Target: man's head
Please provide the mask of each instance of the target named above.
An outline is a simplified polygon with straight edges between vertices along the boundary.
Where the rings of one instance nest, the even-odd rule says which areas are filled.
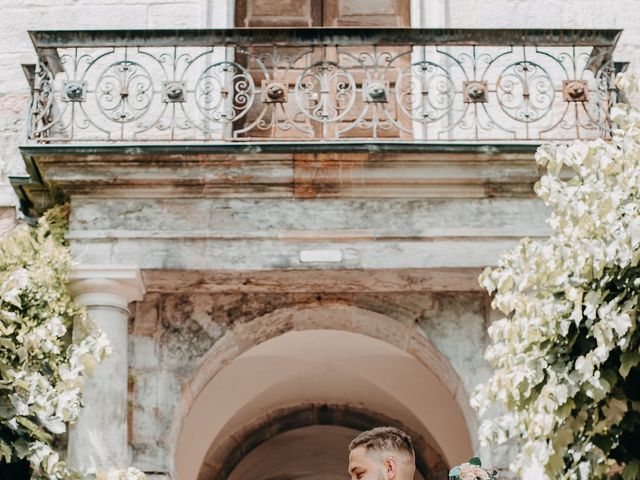
[[[415,469],[415,455],[411,439],[405,432],[393,427],[379,427],[361,433],[349,444],[349,473],[352,480],[413,480]]]

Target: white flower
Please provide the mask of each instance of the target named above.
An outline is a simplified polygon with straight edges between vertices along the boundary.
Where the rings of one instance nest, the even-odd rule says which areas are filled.
[[[0,249],[3,268],[0,274],[0,364],[4,365],[2,376],[2,386],[11,408],[7,408],[8,416],[2,420],[4,427],[13,431],[17,438],[10,443],[11,455],[29,460],[34,477],[53,480],[69,480],[73,476],[58,453],[46,441],[34,440],[34,431],[39,439],[47,439],[49,435],[60,435],[66,433],[67,423],[76,420],[81,410],[83,377],[88,373],[88,369],[106,357],[111,348],[105,335],[84,318],[83,310],[73,303],[66,289],[67,276],[71,265],[71,258],[68,248],[57,242],[62,234],[53,235],[46,222],[59,209],[45,215],[36,229],[25,226],[19,227],[6,237],[0,238]],[[116,470],[118,478],[137,480],[145,477],[137,469]],[[73,341],[67,330],[75,323],[79,328]]]
[[[473,406],[483,413],[491,403],[499,402],[505,405],[508,413],[484,420],[479,431],[482,442],[504,442],[515,438],[522,449],[512,467],[517,472],[538,479],[557,478],[565,480],[594,477],[606,472],[606,452],[591,443],[594,433],[605,434],[611,426],[621,421],[626,411],[610,396],[617,377],[612,370],[601,372],[602,367],[626,351],[636,330],[640,279],[632,268],[640,264],[640,84],[633,76],[620,76],[617,81],[628,103],[615,106],[610,112],[617,126],[610,141],[575,142],[570,145],[546,145],[537,150],[536,162],[547,170],[534,189],[552,211],[548,221],[553,234],[544,242],[525,239],[499,259],[497,268],[485,269],[479,279],[488,292],[495,294],[491,305],[506,315],[488,328],[491,343],[484,356],[495,369],[492,379],[477,388],[472,399]],[[631,289],[611,285],[630,275]],[[541,468],[532,473],[527,470],[536,465]],[[581,348],[573,348],[578,336]],[[612,299],[612,291],[622,292]]]

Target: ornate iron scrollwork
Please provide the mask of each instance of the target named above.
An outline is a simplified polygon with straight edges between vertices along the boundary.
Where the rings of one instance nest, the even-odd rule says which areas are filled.
[[[302,113],[310,119],[322,123],[336,122],[344,118],[354,104],[356,93],[356,83],[350,72],[337,63],[325,61],[316,63],[304,70],[296,82],[295,89],[297,101]]]
[[[531,61],[518,61],[506,67],[498,78],[497,85],[497,95],[498,103],[504,113],[517,122],[530,123],[538,122],[547,115],[552,113],[555,95],[553,80],[548,71],[540,65]]]
[[[96,83],[96,89],[97,105],[102,114],[110,120],[119,123],[130,123],[142,117],[151,108],[153,95],[153,80],[149,72],[140,63],[129,60],[123,60],[108,65],[99,76]]]
[[[581,43],[574,45],[507,44],[501,47],[487,39],[465,45],[460,39],[445,45],[390,45],[367,43],[364,37],[298,45],[234,43],[206,46],[184,42],[172,46],[168,38],[159,38],[159,45],[98,47],[81,44],[45,52],[59,56],[53,71],[41,60],[35,74],[31,112],[30,137],[42,141],[148,140],[269,139],[403,138],[421,141],[562,140],[608,136],[610,127],[608,108],[616,101],[610,55],[600,55],[594,64],[594,49]]]
[[[195,84],[195,98],[197,107],[206,120],[216,122],[231,122],[243,117],[249,110],[254,102],[255,94],[255,86],[253,78],[247,69],[235,62],[221,61],[207,67],[198,78]]]

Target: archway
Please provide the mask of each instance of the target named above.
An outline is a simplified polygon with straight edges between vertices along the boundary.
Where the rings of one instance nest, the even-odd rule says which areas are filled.
[[[293,307],[280,310],[245,323],[240,323],[213,347],[190,382],[183,390],[182,402],[177,406],[170,440],[175,446],[177,479],[194,480],[209,451],[215,450],[227,440],[250,426],[258,418],[271,415],[282,408],[311,403],[321,403],[347,405],[381,413],[399,422],[430,442],[430,446],[441,454],[447,465],[466,460],[473,450],[469,432],[474,430],[475,418],[468,408],[466,395],[456,372],[415,325],[406,325],[378,313],[343,305]]]

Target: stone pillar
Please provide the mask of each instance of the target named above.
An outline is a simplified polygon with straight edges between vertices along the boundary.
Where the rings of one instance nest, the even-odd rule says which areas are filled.
[[[128,315],[128,304],[132,301],[141,300],[144,292],[138,268],[106,267],[81,267],[72,272],[70,280],[70,289],[76,301],[86,307],[89,318],[96,322],[107,335],[113,350],[111,356],[97,366],[92,376],[87,376],[85,380],[84,399],[84,408],[75,424],[70,427],[68,447],[68,463],[74,468],[103,468],[128,466],[130,460],[128,450]]]

